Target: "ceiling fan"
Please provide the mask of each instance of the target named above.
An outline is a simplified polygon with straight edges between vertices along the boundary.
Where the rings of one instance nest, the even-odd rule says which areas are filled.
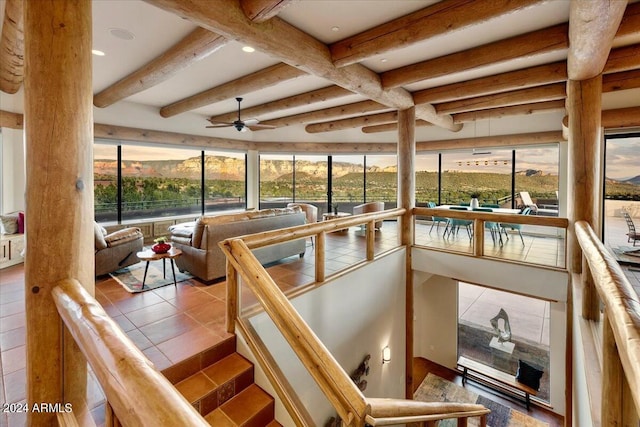
[[[245,132],[251,128],[274,129],[276,126],[266,125],[260,125],[258,119],[252,118],[254,119],[241,120],[241,108],[240,104],[243,99],[244,98],[239,97],[235,98],[238,103],[238,119],[232,122],[219,122],[209,119],[207,120],[213,124],[210,126],[205,126],[208,128],[213,128],[234,127],[240,132]]]

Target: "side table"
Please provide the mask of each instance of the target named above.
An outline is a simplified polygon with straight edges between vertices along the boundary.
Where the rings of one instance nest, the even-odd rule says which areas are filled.
[[[163,260],[163,278],[167,279],[166,278],[166,266],[165,262],[167,258],[170,260],[172,272],[173,274],[174,286],[178,287],[177,286],[175,271],[174,259],[182,255],[182,250],[172,247],[168,252],[164,253],[156,253],[149,249],[142,251],[137,253],[137,257],[142,261],[146,261],[145,271],[142,284],[143,289],[146,280],[149,264],[152,261],[159,260]]]

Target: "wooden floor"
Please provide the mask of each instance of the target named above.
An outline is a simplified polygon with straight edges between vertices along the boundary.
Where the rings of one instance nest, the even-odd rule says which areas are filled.
[[[552,427],[560,427],[564,426],[564,418],[545,409],[532,405],[528,412],[523,403],[511,400],[496,392],[473,381],[467,381],[464,386],[471,391],[506,406],[527,414],[537,419],[548,423]],[[462,375],[458,372],[442,366],[423,358],[414,358],[413,368],[414,392],[429,373],[433,374],[462,386]]]

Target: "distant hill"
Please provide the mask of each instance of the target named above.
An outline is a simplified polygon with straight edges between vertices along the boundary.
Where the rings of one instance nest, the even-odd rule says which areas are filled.
[[[638,175],[634,177],[623,181],[623,182],[628,183],[630,183],[636,185],[640,185],[640,175]]]

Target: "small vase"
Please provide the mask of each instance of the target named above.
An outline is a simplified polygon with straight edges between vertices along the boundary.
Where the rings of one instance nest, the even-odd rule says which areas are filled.
[[[337,215],[338,213],[338,209],[336,206],[333,210],[334,214]]]
[[[158,243],[154,245],[151,248],[154,253],[159,254],[167,253],[171,248],[171,244],[167,243]]]
[[[470,202],[470,208],[473,209],[477,209],[479,206],[479,202],[477,198],[472,198]]]

